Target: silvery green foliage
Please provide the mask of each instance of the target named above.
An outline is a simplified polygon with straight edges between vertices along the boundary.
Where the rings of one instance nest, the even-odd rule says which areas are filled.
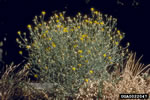
[[[44,22],[45,12],[42,12],[42,14],[38,19],[37,15],[34,20],[34,26],[28,25],[28,28],[30,32],[30,37],[27,41],[26,34],[19,33],[21,40],[16,39],[19,44],[20,48],[26,48],[29,54],[28,58],[30,65],[29,69],[31,70],[32,75],[39,79],[40,82],[51,82],[54,86],[54,90],[48,90],[60,96],[74,96],[78,91],[81,85],[89,80],[107,80],[109,77],[108,68],[106,67],[114,64],[118,64],[121,66],[112,66],[115,68],[123,68],[123,61],[128,57],[128,53],[124,51],[128,48],[127,47],[123,48],[119,45],[120,41],[124,38],[124,33],[120,32],[116,27],[117,21],[116,19],[112,18],[112,16],[108,17],[107,15],[103,15],[99,12],[91,8],[91,15],[89,16],[85,15],[81,15],[81,13],[77,13],[76,17],[70,18],[72,17],[66,17],[64,12],[56,14],[50,17],[49,21]]]

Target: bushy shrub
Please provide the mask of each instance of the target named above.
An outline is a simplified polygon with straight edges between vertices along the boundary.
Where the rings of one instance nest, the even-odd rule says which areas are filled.
[[[116,27],[117,23],[117,20],[111,16],[104,15],[97,11],[91,8],[91,15],[82,15],[79,13],[74,17],[66,17],[65,12],[54,14],[54,16],[51,16],[49,21],[44,21],[44,19],[46,12],[43,11],[40,17],[35,16],[34,25],[29,25],[27,26],[30,32],[28,40],[26,34],[18,31],[21,41],[18,37],[16,40],[21,48],[26,48],[29,54],[28,61],[30,64],[29,69],[31,70],[31,74],[41,82],[49,82],[53,84],[55,88],[52,90],[48,90],[54,92],[63,96],[74,96],[79,90],[80,86],[89,81],[99,80],[100,81],[107,80],[109,76],[108,70],[108,66],[115,64],[120,66],[111,66],[117,68],[123,68],[123,61],[128,57],[127,48],[128,46],[124,48],[119,46],[120,42],[124,37],[124,33],[120,32]],[[23,55],[23,51],[19,51],[20,54]]]

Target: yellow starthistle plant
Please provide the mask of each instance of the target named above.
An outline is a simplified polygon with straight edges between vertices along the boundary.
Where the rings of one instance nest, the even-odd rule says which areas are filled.
[[[51,16],[48,21],[45,21],[45,17],[46,11],[42,12],[40,16],[36,16],[34,20],[33,19],[34,23],[33,28],[30,24],[27,27],[29,31],[29,35],[27,32],[27,36],[21,33],[18,33],[19,36],[16,40],[21,50],[25,49],[29,54],[29,58],[28,63],[30,63],[32,67],[30,69],[33,76],[38,77],[39,82],[50,82],[55,85],[56,84],[58,85],[56,89],[52,91],[59,97],[63,95],[73,95],[78,92],[78,88],[80,88],[83,81],[87,82],[92,79],[96,79],[99,80],[99,78],[108,79],[110,74],[105,71],[105,66],[112,64],[118,63],[122,64],[123,61],[127,59],[127,53],[128,49],[125,47],[120,48],[120,42],[124,37],[124,33],[119,30],[116,25],[117,20],[108,15],[104,15],[95,9],[91,7],[91,15],[83,15],[82,13],[78,13],[75,17],[65,16],[65,12],[57,13]],[[122,51],[125,54],[122,57]],[[60,87],[64,87],[63,91]],[[59,95],[56,91],[60,91]],[[37,76],[33,73],[38,73]],[[23,54],[21,51],[19,54]],[[71,94],[70,91],[74,91]],[[118,67],[122,67],[122,65]]]

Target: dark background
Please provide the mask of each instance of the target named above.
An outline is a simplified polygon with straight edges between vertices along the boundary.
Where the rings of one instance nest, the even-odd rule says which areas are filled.
[[[32,21],[35,15],[40,15],[41,11],[45,10],[47,12],[46,17],[48,18],[54,13],[52,12],[57,12],[66,11],[67,15],[74,16],[78,12],[90,14],[90,8],[93,7],[101,12],[105,14],[111,15],[116,18],[118,19],[118,28],[122,31],[126,33],[125,37],[121,43],[123,45],[125,45],[128,41],[132,45],[128,48],[133,51],[137,53],[137,58],[144,54],[142,61],[143,63],[148,64],[150,63],[150,36],[149,38],[150,30],[150,23],[149,6],[150,6],[148,2],[150,0],[0,0],[0,41],[3,41],[3,45],[4,44],[1,48],[3,49],[3,58],[2,60],[7,64],[11,63],[12,61],[16,63],[16,64],[20,63],[23,59],[23,57],[18,54],[19,49],[17,43],[16,44],[17,31],[20,30],[23,32],[28,32],[26,28],[28,24],[33,24],[33,22]]]

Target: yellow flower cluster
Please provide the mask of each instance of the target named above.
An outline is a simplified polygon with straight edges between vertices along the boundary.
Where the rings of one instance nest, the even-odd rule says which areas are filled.
[[[80,40],[82,41],[89,36],[87,34],[83,34],[82,36],[81,34]]]

